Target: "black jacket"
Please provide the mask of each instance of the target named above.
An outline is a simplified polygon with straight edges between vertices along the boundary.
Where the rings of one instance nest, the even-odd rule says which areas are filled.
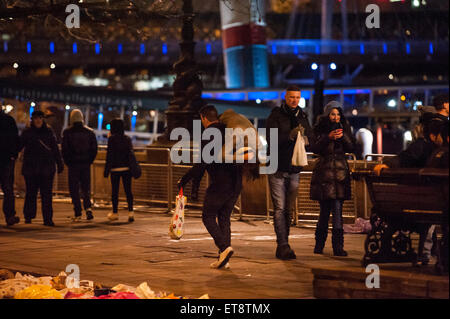
[[[344,133],[343,137],[337,140],[330,140],[328,136],[332,128],[331,123],[327,117],[322,117],[314,128],[314,138],[311,149],[316,154],[320,156],[313,170],[313,175],[311,180],[310,199],[319,201],[336,199],[345,200],[351,199],[351,180],[349,167],[344,153],[351,153],[354,149],[355,142],[348,125],[342,120],[344,129]]]
[[[26,128],[22,133],[20,140],[20,149],[24,149],[22,173],[24,175],[43,175],[47,176],[55,174],[55,165],[58,165],[58,172],[62,172],[63,168],[63,164],[60,152],[53,131],[44,123],[40,130],[33,126]]]
[[[117,134],[112,134],[108,139],[107,153],[104,173],[104,177],[107,178],[112,168],[126,167],[130,167],[130,153],[133,152],[133,148],[131,140],[127,135]]]
[[[17,126],[15,120],[9,115],[0,110],[0,165],[4,165],[4,164],[9,162],[11,158],[16,159],[19,151],[20,143]]]
[[[183,187],[192,179],[195,181],[200,181],[206,169],[210,177],[210,185],[208,188],[208,193],[213,192],[217,193],[226,192],[239,192],[242,187],[242,165],[230,163],[211,163],[207,164],[202,161],[201,163],[195,163],[193,167],[182,177],[180,183]],[[223,147],[225,136],[225,125],[221,123],[214,123],[209,126],[209,128],[215,128],[219,129],[222,135],[222,145]],[[202,145],[201,149],[203,150],[203,146],[208,144],[212,139],[208,141],[202,141]]]
[[[409,148],[401,152],[400,152],[398,156],[385,158],[383,162],[391,168],[422,168],[426,166],[428,160],[432,154],[436,147],[432,142],[427,140],[423,138],[419,138],[407,147]]]
[[[62,144],[62,154],[64,161],[68,166],[76,164],[92,164],[96,157],[97,153],[97,141],[93,130],[85,126],[80,122],[76,122],[73,126],[64,130]]]
[[[302,167],[292,166],[291,162],[296,141],[290,139],[290,131],[301,124],[305,130],[303,131],[310,142],[314,136],[306,114],[299,106],[294,110],[292,110],[284,103],[279,107],[274,108],[271,113],[266,122],[268,149],[268,156],[270,151],[270,128],[278,128],[278,171],[293,173],[297,173],[301,171]],[[309,150],[309,146],[307,146],[305,150]]]

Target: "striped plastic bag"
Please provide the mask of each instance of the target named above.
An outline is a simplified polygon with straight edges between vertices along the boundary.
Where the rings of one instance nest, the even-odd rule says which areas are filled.
[[[169,227],[169,234],[172,239],[175,239],[180,240],[184,233],[184,210],[187,200],[187,199],[183,194],[183,190],[181,187],[179,194],[176,198],[176,205]]]

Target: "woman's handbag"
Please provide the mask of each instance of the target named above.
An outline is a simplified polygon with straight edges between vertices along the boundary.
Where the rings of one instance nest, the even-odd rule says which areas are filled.
[[[135,154],[134,156],[134,151],[131,151],[130,154],[130,169],[132,177],[136,179],[140,178],[142,174],[142,170],[139,164],[136,159]]]
[[[300,132],[299,131],[297,137],[292,158],[292,165],[295,166],[299,166],[303,167],[308,165],[307,154],[306,154],[304,138]]]

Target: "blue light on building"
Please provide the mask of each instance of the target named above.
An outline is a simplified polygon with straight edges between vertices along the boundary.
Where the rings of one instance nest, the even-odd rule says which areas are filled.
[[[365,48],[363,43],[361,43],[360,46],[360,53],[363,54],[365,53]]]
[[[410,44],[408,43],[406,43],[406,53],[408,54],[412,53],[411,52]]]
[[[430,42],[429,45],[429,53],[432,54],[434,53],[433,43]]]
[[[98,130],[101,130],[102,129],[102,125],[103,119],[104,118],[103,113],[99,113],[98,116]]]
[[[165,43],[163,43],[162,48],[162,53],[165,55],[167,55],[168,51],[167,44]]]
[[[211,55],[212,51],[212,47],[210,43],[207,43],[206,46],[206,53],[209,55]]]
[[[279,98],[279,93],[275,91],[261,91],[259,92],[249,92],[248,95],[248,99],[251,100],[258,100],[258,99],[262,101],[265,100],[275,100]]]
[[[56,51],[55,50],[54,42],[50,42],[49,49],[51,54],[52,54]]]
[[[388,53],[388,48],[386,43],[383,43],[383,53],[386,54]]]
[[[118,48],[116,49],[118,49],[118,53],[121,54],[122,54],[123,50],[123,48],[122,44],[118,44]]]
[[[274,43],[271,47],[271,50],[273,55],[277,54],[277,48],[275,44]]]
[[[97,43],[95,45],[95,52],[97,55],[100,54],[100,49],[101,51],[100,45],[101,44]]]
[[[31,43],[29,42],[27,42],[27,53],[31,53]]]
[[[4,40],[3,47],[4,52],[7,52],[8,50],[8,43],[5,41]]]
[[[76,54],[77,52],[77,44],[75,43],[74,42],[72,48],[73,54]]]
[[[140,53],[141,55],[145,54],[145,44],[141,43],[143,44],[140,44]]]
[[[299,49],[297,45],[293,47],[294,53],[294,54],[298,55],[299,53]]]

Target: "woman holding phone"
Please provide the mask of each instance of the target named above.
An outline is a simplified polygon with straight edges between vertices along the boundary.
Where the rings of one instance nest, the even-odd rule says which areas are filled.
[[[333,227],[332,232],[332,242],[333,252],[335,256],[347,256],[347,252],[344,250],[343,225],[342,209],[344,200],[351,199],[350,170],[344,153],[353,152],[355,142],[351,132],[350,126],[343,115],[342,105],[336,101],[332,101],[325,106],[323,115],[318,120],[314,128],[314,140],[311,146],[312,151],[319,156],[319,158],[314,168],[311,183],[310,194],[311,200],[318,200],[320,203],[320,214],[316,229],[315,237],[316,241],[314,253],[319,254],[323,253],[328,231],[328,224],[330,212],[333,214],[332,223]]]

